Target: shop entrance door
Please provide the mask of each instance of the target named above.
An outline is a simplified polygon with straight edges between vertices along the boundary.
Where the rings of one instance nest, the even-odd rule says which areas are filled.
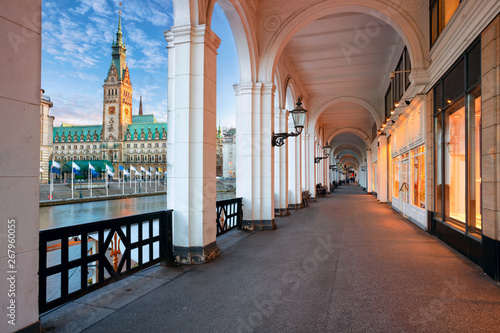
[[[400,199],[402,203],[402,213],[407,216],[409,216],[410,212],[410,195],[409,191],[410,187],[409,185],[410,183],[410,174],[409,159],[407,159],[402,161],[402,183],[400,187]]]

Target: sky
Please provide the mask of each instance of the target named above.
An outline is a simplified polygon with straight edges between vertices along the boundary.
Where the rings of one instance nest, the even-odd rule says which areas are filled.
[[[118,23],[119,0],[42,0],[42,88],[54,104],[49,113],[55,117],[54,126],[60,126],[62,122],[75,125],[102,124],[103,86],[111,61],[111,45],[116,34]],[[122,5],[122,24],[123,40],[126,45],[126,61],[129,68],[133,90],[133,115],[138,114],[140,96],[142,95],[144,115],[154,113],[158,121],[167,121],[167,52],[164,31],[169,30],[173,22],[173,10],[171,0],[123,0]],[[221,39],[221,44],[218,50],[217,69],[217,124],[230,127],[235,125],[235,111],[236,103],[233,85],[239,82],[239,69],[235,44],[230,28],[221,8],[216,4],[213,15],[212,29]]]

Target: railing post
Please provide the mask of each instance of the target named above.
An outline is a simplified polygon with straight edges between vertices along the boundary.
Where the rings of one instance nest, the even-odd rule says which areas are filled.
[[[174,264],[173,247],[172,221],[172,210],[163,211],[162,218],[160,221],[160,235],[161,239],[160,244],[160,256],[163,264],[167,266]]]

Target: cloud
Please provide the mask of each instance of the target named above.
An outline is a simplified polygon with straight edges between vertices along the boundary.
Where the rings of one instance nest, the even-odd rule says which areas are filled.
[[[62,122],[74,125],[102,125],[102,99],[94,95],[82,94],[63,95],[58,93],[51,93],[51,99],[55,106],[50,111],[50,115],[55,116],[54,126],[59,126]]]
[[[137,48],[143,56],[139,58],[136,52],[135,57],[131,57],[128,59],[129,67],[141,69],[148,72],[154,72],[160,68],[167,66],[167,53],[165,49],[165,44],[159,40],[150,38],[143,30],[136,27],[135,24],[131,24],[129,28],[127,29],[129,38],[133,44],[132,51]]]

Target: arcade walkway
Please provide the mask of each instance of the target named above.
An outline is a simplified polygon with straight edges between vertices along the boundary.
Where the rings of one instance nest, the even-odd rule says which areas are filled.
[[[88,295],[42,318],[42,326],[56,332],[65,330],[75,332],[86,328],[86,332],[335,332],[409,332],[420,331],[453,332],[489,332],[500,325],[500,287],[477,267],[436,239],[418,228],[395,212],[388,205],[380,204],[371,196],[364,194],[357,185],[339,187],[335,193],[314,203],[308,208],[292,212],[291,216],[277,220],[278,230],[245,234],[237,244],[221,240],[222,255],[215,260],[202,266],[172,268],[156,267],[138,277],[131,277],[115,284],[114,291]],[[130,279],[129,286],[123,283]]]

